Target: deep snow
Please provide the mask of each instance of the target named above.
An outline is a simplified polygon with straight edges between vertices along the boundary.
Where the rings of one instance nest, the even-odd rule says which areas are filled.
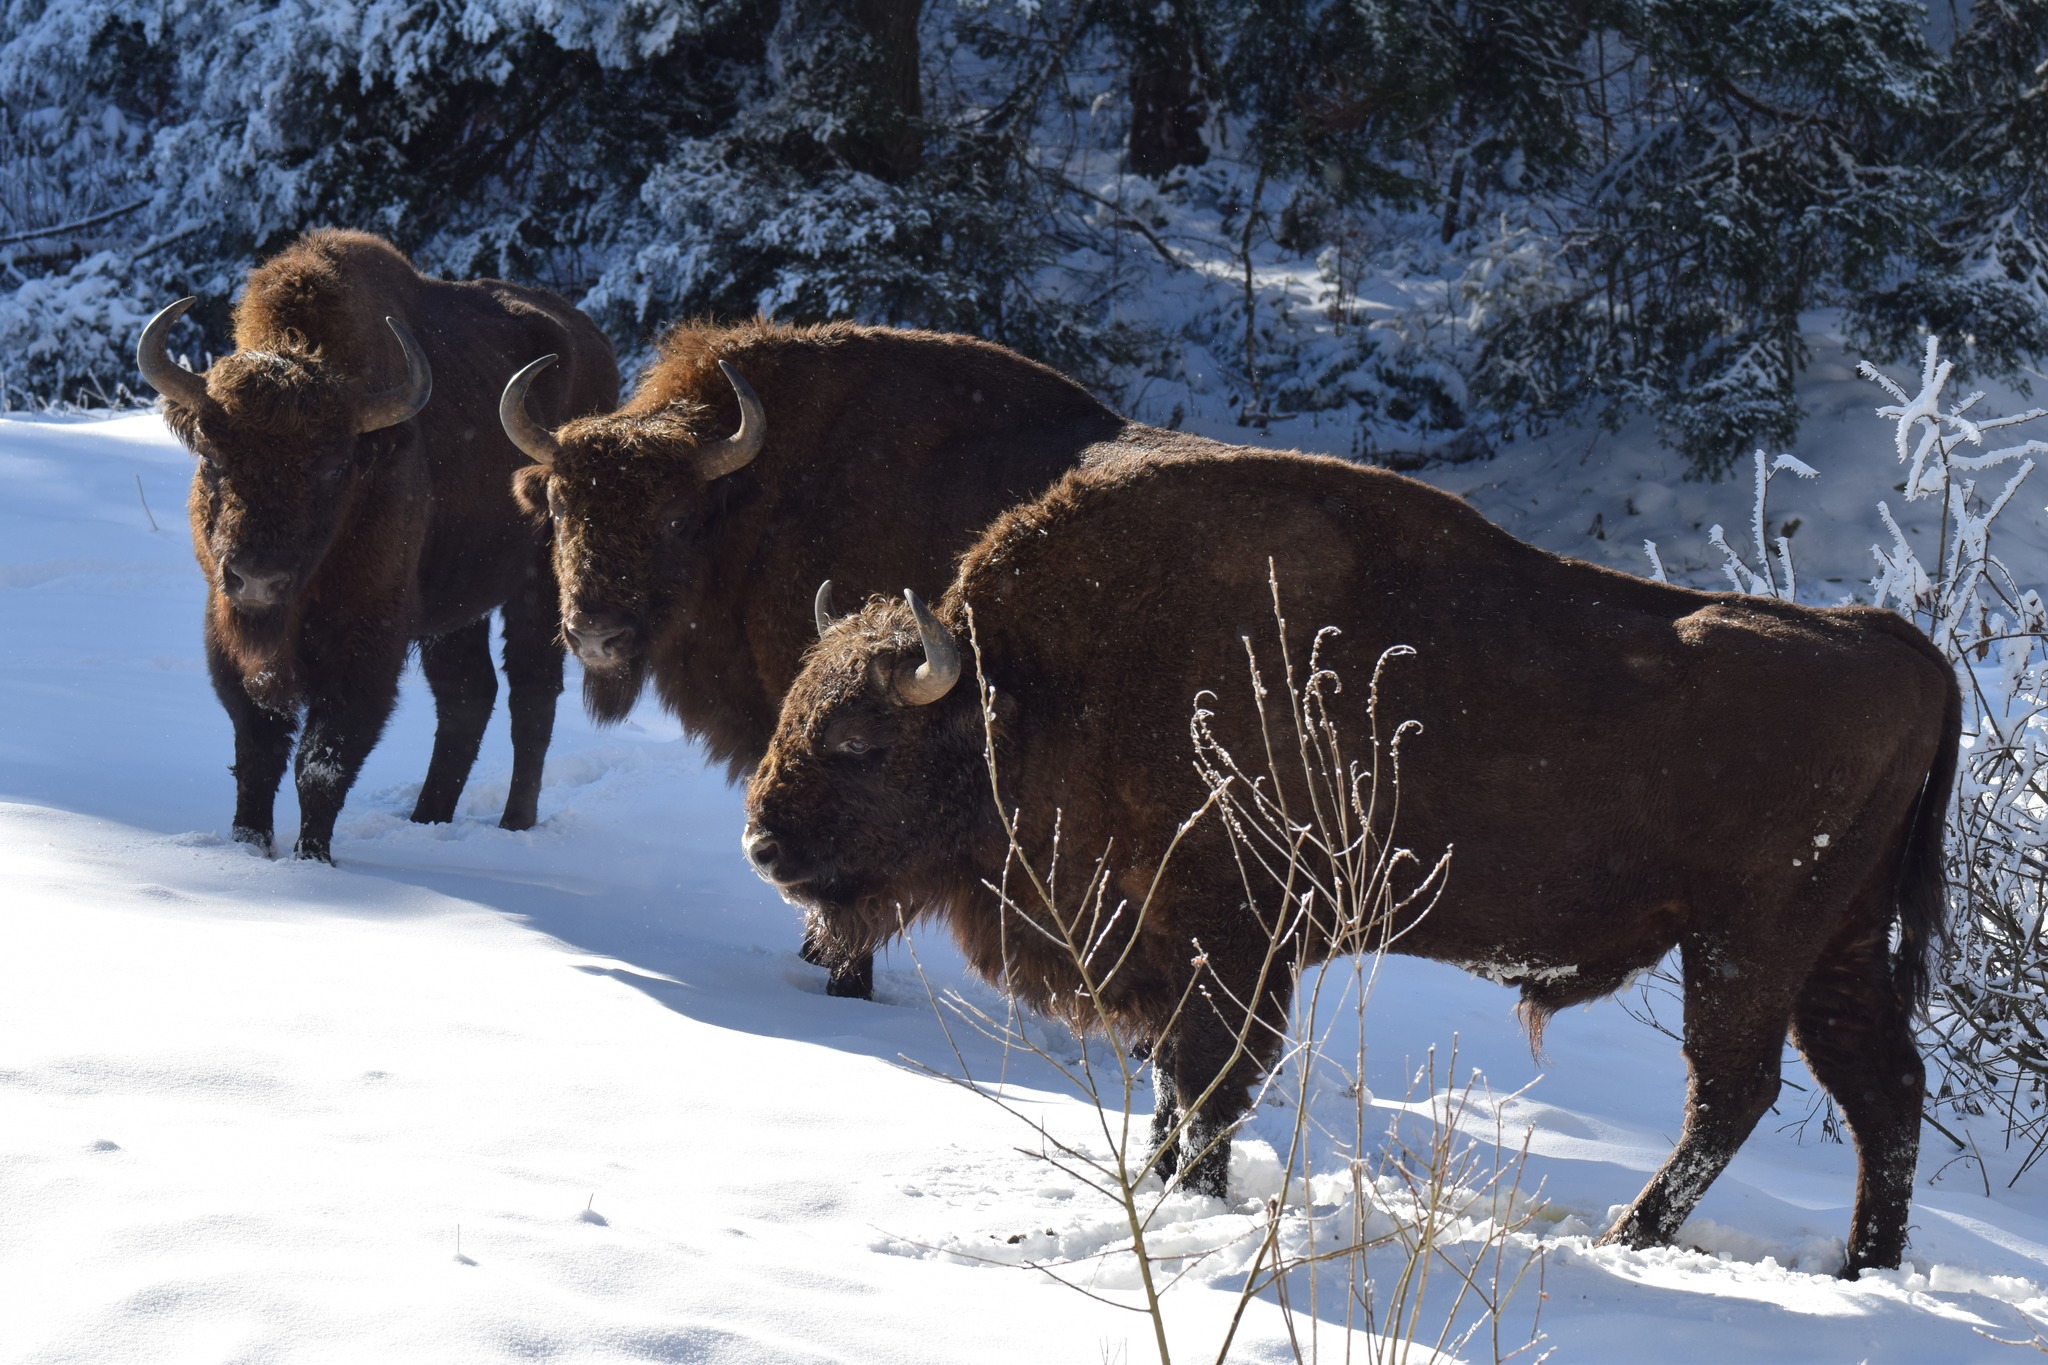
[[[593,730],[566,693],[535,831],[495,828],[510,761],[501,708],[455,825],[423,829],[404,820],[426,762],[432,712],[416,675],[342,816],[333,867],[261,859],[227,842],[229,732],[199,662],[200,583],[180,514],[189,461],[147,413],[110,419],[0,420],[0,1123],[0,1358],[25,1361],[304,1360],[1138,1361],[1152,1353],[1143,1319],[988,1259],[1087,1260],[1117,1239],[1107,1207],[1024,1152],[1033,1135],[982,1099],[898,1063],[955,1064],[907,952],[888,957],[875,1004],[830,999],[796,953],[797,923],[738,857],[738,798],[650,705],[610,732]],[[1370,1086],[1390,1113],[1430,1048],[1451,1045],[1503,1096],[1511,1143],[1526,1129],[1547,1201],[1540,1324],[1558,1359],[1950,1360],[2008,1358],[2025,1311],[2048,1319],[2048,1208],[2039,1171],[2005,1189],[2015,1163],[1981,1130],[1988,1178],[1928,1132],[1908,1269],[1847,1285],[1830,1278],[1847,1225],[1854,1155],[1804,1124],[1808,1096],[1790,1088],[1688,1225],[1684,1248],[1632,1254],[1589,1243],[1668,1151],[1679,1121],[1684,1069],[1674,1044],[1608,1001],[1556,1019],[1537,1063],[1514,1024],[1511,992],[1437,965],[1395,960],[1384,969],[1371,1016]],[[1519,443],[1495,461],[1431,475],[1523,536],[1643,572],[1645,537],[1689,580],[1714,584],[1704,525],[1747,526],[1747,484],[1683,484],[1676,458],[1627,433]],[[1803,583],[1868,576],[1874,501],[1896,480],[1875,390],[1826,353],[1809,387],[1817,413],[1798,452],[1822,479],[1774,490],[1773,523],[1794,515]],[[1262,1110],[1242,1148],[1236,1204],[1188,1199],[1168,1211],[1187,1246],[1246,1227],[1264,1186],[1259,1141],[1284,1131],[1284,1112]],[[1167,1298],[1179,1358],[1209,1358],[1233,1288],[1225,1255],[1201,1266]],[[1041,1067],[1013,1058],[1010,1094],[1055,1131],[1088,1142],[1088,1114]],[[2029,581],[2044,581],[2043,489],[2022,500],[2006,546]],[[1256,1306],[1233,1359],[1289,1359],[1279,1312]],[[925,972],[992,1005],[941,941],[918,945]],[[1132,1302],[1113,1257],[1094,1270],[1108,1297]],[[1509,1312],[1522,1325],[1540,1304],[1533,1279]],[[967,1046],[978,1076],[999,1070],[992,1047]],[[1278,429],[1269,443],[1315,444],[1315,431]]]

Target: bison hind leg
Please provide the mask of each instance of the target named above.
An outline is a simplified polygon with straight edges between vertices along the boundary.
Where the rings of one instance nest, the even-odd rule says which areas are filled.
[[[1839,1106],[1854,1141],[1858,1159],[1856,1196],[1843,1276],[1855,1279],[1863,1268],[1896,1268],[1903,1253],[1917,1159],[1926,1072],[1912,1037],[1911,1004],[1894,985],[1886,933],[1869,930],[1831,946],[1813,970],[1799,996],[1793,1038],[1815,1076]]]
[[[489,620],[487,616],[449,633],[420,641],[420,663],[435,704],[437,727],[430,764],[410,819],[418,823],[447,823],[453,819],[459,798],[475,761],[496,700],[497,682],[489,651]]]
[[[1669,1243],[1778,1095],[1783,1043],[1809,962],[1770,952],[1764,944],[1737,945],[1722,935],[1689,934],[1682,942],[1684,990],[1684,1052],[1690,1073],[1683,1129],[1674,1150],[1622,1217],[1599,1241],[1638,1248]]]
[[[550,746],[558,697],[563,689],[564,650],[561,640],[554,577],[544,558],[527,589],[507,601],[502,607],[504,650],[513,753],[513,774],[500,826],[509,830],[528,830],[535,824],[546,754]]]

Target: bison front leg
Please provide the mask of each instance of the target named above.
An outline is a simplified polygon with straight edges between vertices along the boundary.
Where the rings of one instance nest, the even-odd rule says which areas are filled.
[[[232,831],[234,840],[254,845],[267,854],[274,850],[274,799],[290,755],[297,720],[293,714],[270,709],[249,696],[241,672],[208,634],[206,653],[210,676],[216,693],[229,718],[234,734],[235,756],[231,770],[236,782],[236,802]]]
[[[489,615],[467,626],[420,642],[421,667],[434,699],[437,721],[436,735],[429,767],[410,819],[419,823],[446,823],[453,819],[458,800],[472,769],[495,702],[497,683],[489,652]]]
[[[395,703],[399,676],[403,666],[405,641],[365,642],[345,658],[352,667],[330,671],[308,670],[315,682],[309,684],[304,728],[295,757],[295,775],[301,810],[301,825],[294,856],[332,862],[331,841],[337,817],[367,755],[377,741]]]
[[[509,830],[527,830],[535,824],[545,758],[550,744],[558,697],[563,689],[564,649],[561,642],[556,587],[552,572],[544,563],[531,586],[504,605],[504,663],[508,681],[512,744],[514,757],[512,780],[500,826]]]
[[[1685,1055],[1690,1073],[1683,1131],[1671,1155],[1600,1243],[1640,1248],[1670,1243],[1713,1181],[1720,1175],[1779,1093],[1782,1048],[1791,1019],[1793,993],[1805,971],[1805,962],[1771,961],[1765,952],[1738,953],[1725,943],[1689,937],[1683,945]]]
[[[1182,1188],[1221,1198],[1227,1194],[1232,1134],[1260,1078],[1278,1052],[1286,1019],[1292,963],[1280,963],[1273,966],[1257,1013],[1249,1015],[1238,1002],[1252,999],[1259,991],[1254,961],[1246,968],[1246,980],[1201,982],[1186,996],[1165,1047],[1155,1059],[1178,1113],[1166,1126],[1155,1110],[1154,1141],[1174,1140],[1178,1149],[1173,1159]]]

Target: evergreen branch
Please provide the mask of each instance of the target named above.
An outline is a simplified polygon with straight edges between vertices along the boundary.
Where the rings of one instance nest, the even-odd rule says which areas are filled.
[[[1086,189],[1054,171],[1042,169],[1041,173],[1061,190],[1086,199],[1120,214],[1113,222],[1114,226],[1131,230],[1141,235],[1167,264],[1177,269],[1191,269],[1186,263],[1172,254],[1171,250],[1153,231],[1140,221],[1124,212],[1122,206],[1107,198]]]
[[[146,196],[127,205],[73,221],[44,228],[21,232],[0,238],[0,248],[44,237],[49,237],[100,225],[134,212],[150,203],[151,197]]]

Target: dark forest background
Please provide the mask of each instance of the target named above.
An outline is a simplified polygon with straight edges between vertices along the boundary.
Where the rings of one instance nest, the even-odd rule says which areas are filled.
[[[1070,369],[1122,402],[1152,382],[1181,382],[1250,422],[1319,411],[1356,423],[1358,451],[1463,458],[1561,420],[1648,413],[1701,474],[1797,430],[1797,382],[1820,310],[1873,358],[1915,355],[1928,328],[1976,371],[2024,381],[2048,343],[2048,247],[2042,236],[2048,4],[2002,0],[1929,10],[1902,0],[632,0],[404,0],[342,8],[305,0],[8,0],[0,10],[0,394],[8,404],[123,402],[133,392],[132,336],[155,306],[189,291],[206,301],[180,346],[219,350],[232,288],[251,262],[314,224],[384,232],[433,271],[535,280],[580,302],[633,358],[664,323],[686,316],[850,317],[979,333]]]

